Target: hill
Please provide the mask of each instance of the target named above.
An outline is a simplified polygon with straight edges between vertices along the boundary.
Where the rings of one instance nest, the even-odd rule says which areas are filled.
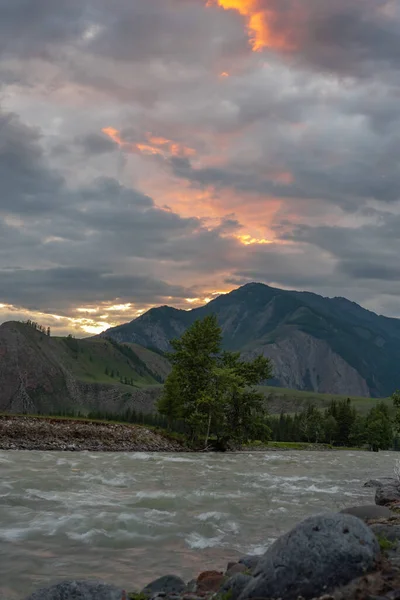
[[[101,338],[82,339],[50,337],[30,325],[17,322],[9,322],[0,325],[0,411],[18,413],[49,413],[66,410],[83,412],[101,410],[122,414],[128,407],[145,412],[151,411],[160,386],[169,370],[169,364],[162,356],[133,344],[120,344],[114,341]]]
[[[102,334],[122,343],[135,343],[148,348],[163,351],[170,350],[170,340],[181,335],[194,320],[215,312],[222,328],[224,349],[241,351],[244,357],[250,358],[259,353],[270,357],[274,365],[275,379],[271,384],[298,390],[363,397],[388,397],[400,384],[400,320],[377,315],[344,298],[326,298],[313,293],[282,290],[253,282],[219,297],[202,307],[186,311],[165,306],[152,309],[129,323],[108,330]]]

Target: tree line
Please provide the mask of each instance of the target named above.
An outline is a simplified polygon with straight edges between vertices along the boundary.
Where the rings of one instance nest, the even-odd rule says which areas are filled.
[[[32,320],[29,319],[25,321],[21,321],[21,323],[28,326],[41,333],[50,337],[51,333],[51,329],[50,326],[46,327]]]
[[[387,449],[397,446],[396,421],[392,418],[387,404],[380,402],[369,410],[365,416],[360,415],[352,405],[351,400],[347,398],[342,400],[332,400],[328,408],[321,410],[312,404],[300,413],[293,415],[282,413],[277,417],[270,417],[271,440],[286,442],[292,441],[297,442],[322,443],[338,446],[362,447],[366,445],[372,450]]]

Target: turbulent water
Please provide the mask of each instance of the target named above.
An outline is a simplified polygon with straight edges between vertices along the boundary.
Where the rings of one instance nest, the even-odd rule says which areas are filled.
[[[303,452],[228,454],[175,454],[117,453],[113,454],[89,453],[0,452],[0,599],[5,600],[20,600],[36,589],[66,578],[97,578],[131,589],[138,588],[157,576],[171,572],[188,579],[207,568],[223,569],[227,561],[244,553],[261,553],[280,535],[306,516],[328,510],[337,510],[358,503],[373,501],[374,489],[361,487],[367,479],[392,474],[396,455],[392,453],[330,452]]]

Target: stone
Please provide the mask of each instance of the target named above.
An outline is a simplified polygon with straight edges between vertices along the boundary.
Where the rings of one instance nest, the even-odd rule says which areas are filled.
[[[248,569],[243,563],[235,563],[237,564],[233,564],[231,568],[227,571],[226,575],[229,577],[230,577],[236,574],[237,573],[242,573],[249,570]]]
[[[185,591],[187,587],[185,582],[180,577],[173,575],[167,575],[159,578],[148,584],[143,588],[142,593],[150,597],[154,597],[163,594],[165,595],[180,594]]]
[[[50,587],[41,589],[29,596],[26,600],[121,600],[123,596],[123,590],[112,585],[105,584],[97,581],[64,581]]]
[[[198,577],[197,582],[197,592],[210,592],[208,591],[216,592],[218,591],[225,579],[225,577],[222,572],[214,571],[206,571],[201,573]]]
[[[385,506],[378,506],[374,504],[370,505],[365,505],[350,507],[344,509],[340,511],[343,514],[350,514],[363,520],[366,521],[383,518],[389,518],[393,516],[393,512],[389,508]]]
[[[376,479],[372,479],[364,483],[363,487],[378,487],[387,484],[393,484],[397,482],[398,482],[398,480],[394,478],[390,477],[384,477],[386,478]]]
[[[384,483],[376,488],[375,499],[375,503],[381,506],[385,506],[398,503],[400,502],[400,482],[397,480],[393,480],[393,482]]]
[[[361,520],[351,515],[336,513],[328,513],[307,518],[293,529],[275,541],[262,557],[253,573],[253,577],[240,595],[240,600],[259,597],[274,599],[296,600],[300,595],[307,600],[329,592],[337,586],[344,585],[354,579],[374,569],[380,557],[380,550],[378,542],[371,529]]]
[[[248,555],[241,557],[238,562],[245,565],[250,571],[253,571],[256,567],[258,563],[262,556],[263,555]]]
[[[237,573],[224,582],[220,589],[220,593],[223,594],[230,592],[230,600],[238,600],[238,598],[252,578],[252,576],[241,573]]]

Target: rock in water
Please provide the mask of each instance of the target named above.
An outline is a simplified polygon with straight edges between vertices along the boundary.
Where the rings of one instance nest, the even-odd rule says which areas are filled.
[[[240,595],[240,600],[246,600],[250,598],[261,598],[295,600],[300,596],[307,600],[331,590],[338,585],[343,585],[355,578],[373,569],[380,555],[379,545],[371,529],[359,519],[351,515],[336,513],[329,513],[308,518],[280,538],[268,549],[259,562],[254,572],[254,577]]]
[[[375,502],[377,505],[384,506],[400,502],[400,482],[394,479],[393,482],[384,483],[376,488],[375,498]]]
[[[179,594],[183,592],[186,588],[186,584],[180,577],[173,575],[167,575],[161,577],[150,583],[143,588],[142,593],[150,597],[156,596],[159,594]]]
[[[393,512],[389,508],[385,506],[369,505],[363,505],[359,506],[349,507],[339,511],[344,514],[349,514],[357,517],[365,521],[383,518],[389,518],[393,516]]]
[[[25,600],[120,600],[123,596],[123,590],[114,586],[94,581],[65,581],[50,587],[35,592]]]

